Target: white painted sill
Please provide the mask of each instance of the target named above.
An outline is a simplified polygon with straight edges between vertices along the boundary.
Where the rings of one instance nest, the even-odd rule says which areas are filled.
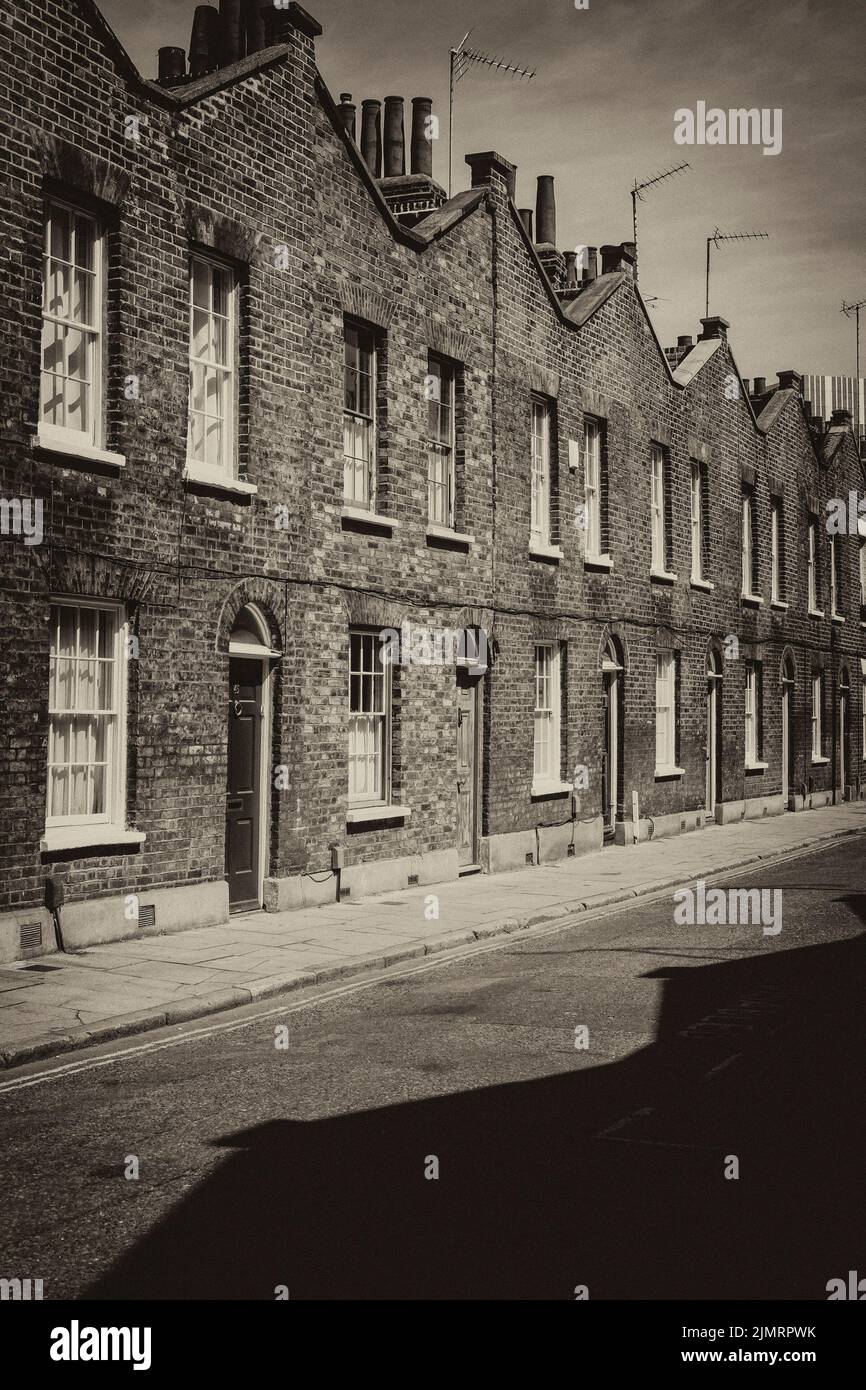
[[[255,495],[258,491],[257,485],[246,482],[230,475],[221,469],[188,461],[184,468],[183,477],[185,481],[200,484],[226,492],[246,496]]]
[[[655,767],[654,775],[656,779],[672,778],[685,776],[685,769],[674,765],[662,765]]]
[[[347,812],[346,818],[347,824],[358,824],[373,823],[388,820],[407,820],[411,815],[411,809],[404,806],[390,805],[350,808]]]
[[[540,798],[550,796],[554,796],[565,795],[571,793],[573,789],[571,784],[559,781],[546,783],[542,782],[533,782],[531,789],[531,799]]]
[[[741,602],[750,606],[759,607],[764,605],[764,598],[759,595],[748,593],[741,593]]]
[[[32,446],[45,451],[62,455],[73,461],[94,463],[119,470],[126,466],[126,456],[95,446],[73,431],[54,430],[41,426],[37,434],[32,440]]]
[[[810,760],[813,766],[821,766],[828,765],[830,761],[829,757],[823,756],[812,756]]]
[[[427,538],[439,539],[447,541],[453,544],[468,547],[475,543],[475,536],[467,533],[461,533],[451,528],[435,523],[428,523],[426,529]]]
[[[677,581],[678,577],[676,573],[651,567],[650,572],[651,581],[668,584],[673,584]]]
[[[822,619],[825,617],[824,610],[810,609],[808,611],[808,616],[815,618]]]
[[[390,533],[399,527],[399,522],[390,517],[386,517],[368,509],[343,504],[341,512],[342,518],[351,521],[365,523],[370,526]]]
[[[788,602],[780,600],[772,600],[770,605],[772,609],[780,611],[788,611],[789,607]]]
[[[46,829],[40,843],[41,852],[78,848],[98,848],[102,846],[129,845],[142,845],[146,839],[145,833],[100,824],[95,826],[55,827]]]
[[[529,547],[529,553],[531,557],[553,560],[557,562],[563,559],[563,552],[560,547],[540,540],[535,538],[530,538]]]
[[[700,578],[690,577],[690,586],[695,589],[701,590],[707,592],[712,592],[715,588],[714,582]]]
[[[846,620],[844,616],[839,614],[831,614],[831,622],[838,625],[843,625]]]
[[[747,760],[745,763],[745,768],[746,772],[762,772],[768,769],[770,763],[758,760],[752,761]]]
[[[610,571],[613,567],[613,562],[612,557],[608,554],[602,554],[596,555],[588,554],[584,556],[584,567],[587,569],[596,569]]]

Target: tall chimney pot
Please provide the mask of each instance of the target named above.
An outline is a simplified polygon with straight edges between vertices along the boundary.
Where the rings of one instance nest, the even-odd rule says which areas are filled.
[[[577,251],[569,251],[564,253],[566,265],[566,289],[572,289],[577,287],[577,270],[576,266],[577,258]]]
[[[587,285],[593,282],[598,276],[598,247],[586,246],[583,249],[582,258],[584,263],[583,284]]]
[[[362,104],[362,127],[361,150],[364,161],[374,178],[380,178],[382,170],[382,148],[381,103],[378,99],[363,99]]]
[[[766,378],[762,377],[754,377],[752,397],[758,397],[766,393]]]
[[[418,97],[412,99],[411,173],[432,177],[433,164],[432,153],[432,139],[427,137],[430,130],[429,122],[432,114],[432,98]]]
[[[342,122],[347,132],[353,140],[356,138],[356,107],[352,100],[352,93],[341,93],[339,106],[338,108]]]
[[[386,96],[385,102],[384,145],[384,174],[385,178],[405,175],[405,138],[403,108],[403,98],[399,96]]]
[[[218,66],[221,52],[221,29],[219,13],[210,5],[197,5],[194,14],[189,54],[190,76],[195,78],[203,76]]]
[[[537,177],[536,228],[537,244],[543,244],[556,245],[556,217],[554,183],[553,176],[545,175]]]
[[[171,85],[183,79],[186,73],[186,56],[183,48],[168,46],[158,49],[158,80],[161,85]]]
[[[533,210],[530,208],[524,208],[519,210],[519,216],[525,231],[531,242],[533,238]]]
[[[219,12],[221,31],[221,66],[227,66],[238,61],[241,56],[241,0],[220,0]]]
[[[248,55],[258,52],[266,46],[265,25],[265,15],[262,0],[244,0],[244,10],[243,17],[246,39],[246,51]]]

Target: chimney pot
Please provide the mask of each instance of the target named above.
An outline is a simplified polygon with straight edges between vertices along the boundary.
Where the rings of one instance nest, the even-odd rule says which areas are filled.
[[[518,214],[525,231],[530,240],[533,241],[533,210],[530,208],[524,208],[519,210]]]
[[[677,343],[678,347],[691,349],[693,346],[693,338],[689,335],[678,335]]]
[[[837,426],[842,425],[851,424],[852,420],[852,412],[845,407],[833,408],[831,416],[831,425]]]
[[[384,177],[405,176],[405,140],[403,106],[403,98],[399,96],[386,96],[385,102],[384,147]]]
[[[593,282],[598,276],[598,247],[587,246],[582,248],[583,272],[583,284],[587,285]]]
[[[556,245],[556,216],[554,182],[553,176],[547,175],[537,177],[536,228],[537,244],[543,244]]]
[[[204,75],[219,66],[221,51],[221,29],[219,13],[210,5],[200,5],[195,8],[192,30],[189,55],[190,76],[196,78]]]
[[[433,167],[432,148],[432,140],[429,136],[429,123],[432,113],[432,98],[416,97],[412,101],[411,166],[411,173],[432,178]]]
[[[753,397],[763,396],[766,392],[766,378],[762,377],[755,377],[753,384]]]
[[[238,61],[241,56],[241,0],[220,0],[219,13],[221,32],[221,66],[228,66]]]
[[[363,99],[362,104],[362,135],[361,150],[363,159],[373,177],[377,179],[381,177],[382,161],[381,102],[377,99]]]
[[[244,0],[243,22],[245,31],[246,51],[248,55],[258,52],[266,46],[265,29],[265,15],[262,0]]]
[[[342,122],[347,132],[354,141],[356,135],[356,107],[352,100],[352,93],[341,93],[339,106],[338,108]]]
[[[577,257],[577,251],[569,251],[564,253],[564,257],[566,265],[566,289],[574,289],[577,285],[577,271],[576,267]]]
[[[175,46],[161,47],[158,51],[158,80],[161,85],[171,85],[183,79],[186,73],[186,56],[183,49]]]

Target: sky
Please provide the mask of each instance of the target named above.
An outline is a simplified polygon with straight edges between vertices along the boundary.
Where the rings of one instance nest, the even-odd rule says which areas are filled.
[[[453,191],[469,186],[465,153],[494,149],[518,167],[517,205],[534,207],[537,175],[556,176],[557,242],[561,250],[632,240],[632,186],[686,160],[691,168],[649,190],[638,207],[639,283],[663,346],[682,334],[698,335],[704,310],[707,238],[718,229],[725,233],[768,232],[769,239],[722,244],[712,252],[710,312],[729,319],[731,343],[742,375],[774,378],[779,370],[854,375],[855,323],[840,312],[842,302],[866,298],[866,68],[866,6],[859,0],[588,0],[581,10],[571,0],[310,0],[306,5],[325,29],[317,44],[318,67],[333,96],[351,91],[359,109],[362,98],[402,94],[408,105],[413,96],[432,96],[441,134],[434,150],[434,176],[447,185],[449,51],[471,27],[470,46],[537,72],[533,80],[519,80],[473,66],[456,88]],[[196,0],[98,0],[103,13],[145,76],[155,75],[157,47],[172,44],[187,48]],[[781,110],[781,151],[767,156],[760,145],[675,143],[676,111],[697,109],[700,101],[708,108]],[[866,311],[863,307],[861,375],[866,375]],[[768,129],[779,140],[779,116]]]

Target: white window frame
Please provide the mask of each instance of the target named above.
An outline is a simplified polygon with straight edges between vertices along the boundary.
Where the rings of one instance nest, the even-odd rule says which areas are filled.
[[[703,567],[703,534],[705,525],[703,502],[702,473],[701,464],[692,459],[691,466],[690,494],[691,506],[691,580],[699,583],[704,580]]]
[[[656,673],[656,775],[680,771],[676,767],[676,682],[677,660],[675,651],[657,653]]]
[[[104,443],[104,347],[105,325],[104,286],[104,229],[98,217],[81,207],[58,198],[51,198],[48,203],[44,223],[43,262],[42,337],[40,353],[39,439],[46,444],[56,443],[66,447],[83,444],[99,450]],[[90,423],[87,431],[49,422],[45,417],[45,379],[55,374],[45,371],[45,330],[48,323],[59,325],[69,332],[83,333],[87,340],[87,381],[90,388]],[[70,231],[70,262],[61,262],[69,266],[74,280],[75,245],[77,234],[74,218],[79,218],[89,223],[93,230],[93,268],[78,267],[80,273],[92,276],[93,324],[48,313],[49,264],[59,259],[51,255],[52,226],[55,210],[71,215],[73,219]],[[63,397],[64,417],[67,411],[67,397],[64,390]],[[64,366],[66,361],[66,352],[64,347]]]
[[[784,599],[783,572],[783,566],[784,558],[782,552],[783,522],[782,517],[783,499],[776,497],[771,497],[771,603],[782,603]]]
[[[651,566],[654,571],[665,574],[667,570],[666,480],[666,461],[664,449],[655,443],[651,447]]]
[[[232,266],[219,258],[197,250],[189,256],[189,366],[190,378],[188,402],[187,469],[194,474],[206,473],[231,479],[237,478],[237,429],[238,277]],[[219,363],[207,357],[197,357],[194,352],[195,340],[194,329],[195,313],[202,308],[194,304],[194,280],[197,265],[204,267],[208,274],[208,306],[205,311],[210,319],[222,319],[226,324],[226,363]],[[224,414],[215,416],[194,411],[194,371],[197,367],[208,373],[216,373],[223,381]],[[207,459],[206,426],[209,419],[220,419],[222,427],[222,445],[218,462]],[[214,285],[217,272],[227,278],[227,314],[221,315],[214,310]],[[193,428],[195,414],[205,414],[204,457],[196,457],[193,451]]]
[[[752,489],[744,487],[742,491],[742,597],[754,597],[752,585],[754,554],[754,497]]]
[[[817,577],[818,555],[818,520],[811,516],[808,525],[807,593],[808,613],[818,613],[818,590]]]
[[[861,755],[863,760],[866,760],[866,669],[863,669],[863,661],[861,657]]]
[[[379,355],[375,330],[371,326],[346,317],[343,327],[343,498],[344,505],[376,512],[378,484],[378,428],[377,407]],[[357,351],[369,353],[369,377],[370,409],[369,413],[350,408],[346,394],[346,375],[349,368],[347,353],[350,333],[357,335]],[[361,438],[363,452],[347,450],[351,430],[353,439]],[[359,368],[357,376],[364,375]],[[358,489],[359,476],[362,484]]]
[[[830,610],[831,618],[838,620],[843,620],[843,616],[838,606],[839,596],[838,572],[839,558],[842,552],[839,548],[839,536],[832,532],[829,537],[830,587]]]
[[[380,633],[361,628],[351,628],[349,634],[348,751],[348,806],[352,808],[390,805],[391,788],[392,696],[391,664],[387,657],[387,645]],[[381,681],[381,700],[375,700],[375,687],[371,688],[369,701],[364,699],[364,679],[372,681],[373,677]],[[375,770],[372,789],[366,776],[362,779],[357,775],[360,763]],[[358,678],[359,704],[368,708],[353,708],[353,681]],[[356,665],[357,643],[360,649],[360,665]],[[377,750],[376,724],[379,729]]]
[[[823,704],[823,675],[819,672],[812,675],[811,736],[811,758],[813,762],[826,761],[823,754],[823,730],[822,726]]]
[[[866,604],[866,541],[861,540],[859,547],[859,570],[860,592],[860,598],[861,610]]]
[[[561,711],[562,701],[560,644],[556,642],[535,643],[534,656],[535,690],[533,756],[533,791],[561,787]]]
[[[438,396],[427,395],[428,503],[428,522],[433,525],[443,526],[453,530],[455,522],[456,464],[456,366],[451,360],[430,352],[428,359],[428,384],[438,382]],[[436,430],[431,430],[431,421],[435,411]]]
[[[531,402],[531,540],[545,546],[550,545],[551,523],[551,405],[549,399],[533,393]]]
[[[586,534],[586,553],[588,558],[602,558],[601,534],[602,472],[602,426],[600,420],[591,416],[584,416],[584,485],[587,529]]]
[[[124,605],[99,600],[55,598],[51,600],[52,622],[48,701],[49,717],[45,834],[86,827],[111,827],[121,834],[125,833],[126,803],[127,674],[128,619]],[[75,718],[105,718],[107,727],[105,810],[99,814],[51,815],[52,781],[52,731],[57,720]],[[70,710],[56,708],[56,675],[61,655],[54,649],[61,609],[71,609],[79,614],[76,623],[76,646],[75,663],[76,698],[80,667],[80,612],[86,610],[112,615],[114,623],[113,650],[109,658],[91,658],[97,662],[110,660],[113,666],[113,693],[112,708],[106,711],[78,710],[77,704]],[[87,767],[94,764],[88,759]]]
[[[759,663],[747,660],[745,668],[744,709],[745,735],[745,762],[747,767],[759,765],[760,753],[759,704],[759,690],[760,676]]]

